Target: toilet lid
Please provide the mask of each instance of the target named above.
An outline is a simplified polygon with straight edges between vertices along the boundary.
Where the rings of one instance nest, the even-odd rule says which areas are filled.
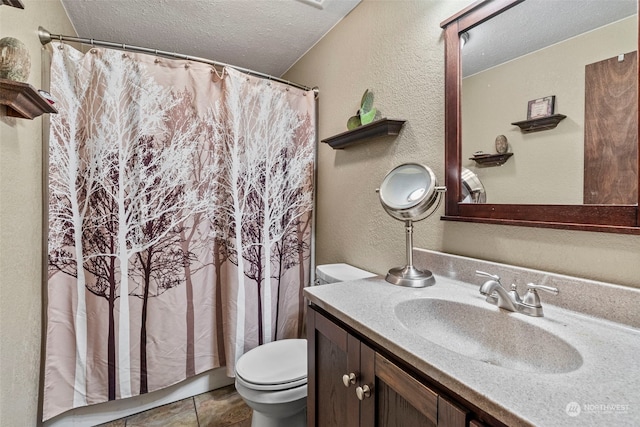
[[[242,355],[238,360],[235,367],[236,375],[240,377],[247,383],[266,386],[277,385],[297,386],[306,383],[307,375],[307,339],[286,339],[284,340],[276,341],[259,346]]]

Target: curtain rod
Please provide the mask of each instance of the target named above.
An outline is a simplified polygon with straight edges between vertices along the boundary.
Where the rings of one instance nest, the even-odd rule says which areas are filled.
[[[174,58],[198,62],[221,67],[229,67],[248,74],[264,78],[286,84],[306,91],[311,90],[314,92],[314,96],[317,100],[320,90],[316,87],[312,88],[259,72],[208,59],[154,49],[112,42],[56,34],[52,34],[40,25],[38,29],[38,34],[40,41],[43,46],[55,40],[89,44],[93,46],[102,46],[112,48],[156,55],[170,58]]]

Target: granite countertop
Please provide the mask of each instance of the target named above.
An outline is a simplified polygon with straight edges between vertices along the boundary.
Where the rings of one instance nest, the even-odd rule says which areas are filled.
[[[308,301],[323,309],[371,340],[460,396],[507,425],[562,426],[611,426],[640,425],[640,329],[556,306],[543,302],[544,316],[539,318],[504,311],[486,302],[484,297],[479,294],[479,285],[466,283],[436,274],[436,285],[418,289],[400,287],[389,284],[381,277],[306,288],[304,292]],[[497,366],[454,352],[429,341],[429,330],[421,330],[419,335],[400,321],[395,311],[397,305],[407,301],[426,298],[453,301],[463,317],[465,304],[484,309],[493,317],[504,316],[505,325],[512,320],[525,322],[543,329],[566,343],[580,354],[572,362],[574,366],[566,372],[535,372]],[[485,339],[500,339],[502,330],[479,323],[476,332]],[[412,306],[404,304],[403,311]],[[533,336],[533,345],[538,337]]]

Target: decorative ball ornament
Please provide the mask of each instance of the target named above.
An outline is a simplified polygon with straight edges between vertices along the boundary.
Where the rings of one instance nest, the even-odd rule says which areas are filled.
[[[5,37],[0,40],[0,78],[21,82],[26,82],[29,76],[31,64],[30,54],[24,43],[19,40],[12,37]]]
[[[495,140],[495,146],[497,153],[502,154],[503,154],[507,153],[509,148],[508,143],[506,136],[502,135],[498,135]]]

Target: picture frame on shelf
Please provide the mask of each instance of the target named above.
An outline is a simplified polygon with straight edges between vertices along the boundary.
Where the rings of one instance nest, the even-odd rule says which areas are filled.
[[[555,95],[553,95],[529,101],[527,111],[527,120],[550,116],[554,114],[555,106]]]

